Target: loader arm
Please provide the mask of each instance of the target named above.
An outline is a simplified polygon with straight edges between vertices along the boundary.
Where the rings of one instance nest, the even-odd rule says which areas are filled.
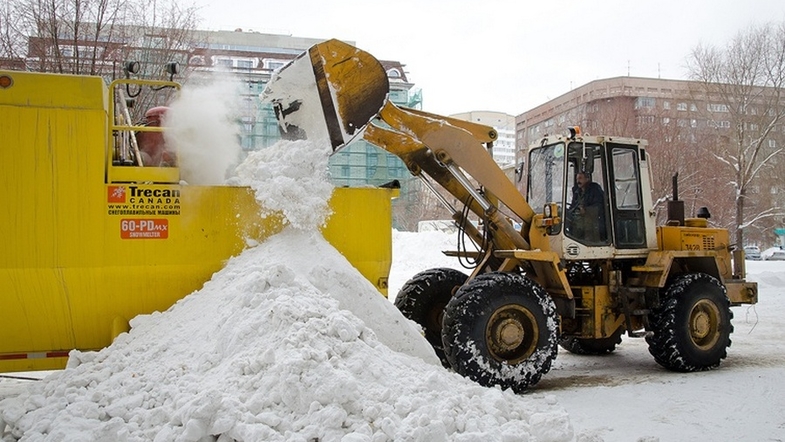
[[[507,249],[529,249],[527,237],[534,213],[522,195],[499,167],[478,139],[465,129],[449,123],[447,117],[441,119],[436,115],[402,109],[387,100],[378,117],[398,132],[413,138],[413,144],[422,146],[420,155],[412,155],[401,151],[405,149],[392,143],[378,143],[378,138],[367,135],[373,124],[366,129],[364,139],[400,157],[411,171],[416,166],[424,171],[442,187],[465,204],[471,201],[470,208],[477,215],[495,222],[497,228],[505,232],[506,239],[498,238],[496,247]],[[496,198],[519,217],[523,225],[520,234],[513,229],[507,229],[497,207]],[[468,180],[460,179],[464,172],[477,181],[484,190],[484,195],[477,194]],[[485,129],[477,132],[492,133],[493,129],[483,125]]]
[[[528,237],[534,213],[523,196],[495,162],[483,143],[492,143],[497,137],[496,131],[488,126],[416,110],[399,108],[387,99],[389,85],[386,73],[380,62],[367,53],[336,39],[316,44],[281,70],[268,84],[262,95],[263,100],[273,104],[283,138],[321,140],[329,142],[331,153],[336,152],[358,136],[402,159],[414,176],[419,176],[423,172],[485,221],[492,234],[492,250],[530,249]],[[518,232],[504,213],[503,206],[523,224]],[[457,223],[467,224],[458,211],[452,210]],[[389,126],[391,130],[369,122],[375,118]],[[472,179],[480,185],[478,190]]]

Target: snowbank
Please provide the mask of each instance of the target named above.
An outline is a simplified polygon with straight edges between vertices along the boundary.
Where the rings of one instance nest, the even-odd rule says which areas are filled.
[[[440,367],[429,345],[411,322],[405,319],[312,227],[322,219],[326,198],[300,198],[312,186],[320,190],[321,165],[316,161],[289,168],[289,180],[281,180],[283,157],[298,161],[314,153],[302,143],[281,143],[281,155],[270,152],[251,157],[240,177],[251,182],[265,207],[284,208],[294,204],[286,214],[290,225],[281,233],[235,257],[200,290],[188,296],[167,311],[133,319],[131,332],[118,338],[110,347],[98,352],[72,352],[68,368],[30,386],[27,392],[0,402],[0,428],[9,424],[5,440],[98,441],[422,441],[567,441],[574,437],[569,418],[552,395],[518,396],[509,391],[484,388]],[[264,195],[272,193],[276,201],[268,205]]]

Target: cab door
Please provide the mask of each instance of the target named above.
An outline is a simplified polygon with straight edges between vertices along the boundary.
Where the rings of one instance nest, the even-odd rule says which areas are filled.
[[[611,202],[614,242],[616,248],[625,249],[642,248],[646,247],[646,237],[644,211],[641,189],[641,180],[639,170],[639,153],[636,146],[607,143],[610,160],[609,171]]]

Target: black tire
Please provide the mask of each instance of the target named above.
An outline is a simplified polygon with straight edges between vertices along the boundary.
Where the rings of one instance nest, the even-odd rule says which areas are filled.
[[[620,344],[622,340],[621,335],[621,329],[608,338],[590,339],[571,337],[561,339],[559,345],[563,348],[571,353],[581,355],[606,355],[611,353],[616,350],[616,345]]]
[[[733,316],[724,286],[715,277],[702,273],[693,273],[678,276],[669,284],[661,298],[659,308],[654,310],[650,318],[652,333],[646,339],[651,353],[658,364],[670,370],[681,372],[691,372],[715,369],[727,355],[727,349],[731,344],[730,335],[734,329],[731,323]]]
[[[554,302],[543,288],[533,281],[517,274],[495,272],[478,276],[461,287],[445,308],[442,336],[446,358],[456,372],[484,386],[499,386],[519,393],[536,384],[544,374],[549,371],[558,351],[558,332],[559,322]]]
[[[445,367],[449,368],[450,366],[445,357],[441,337],[443,312],[445,307],[457,289],[465,283],[468,278],[466,274],[452,268],[436,268],[421,272],[405,283],[397,294],[394,304],[405,317],[414,321],[422,327],[426,338]]]

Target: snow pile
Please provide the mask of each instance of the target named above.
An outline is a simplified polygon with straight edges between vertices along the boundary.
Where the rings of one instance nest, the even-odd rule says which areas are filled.
[[[286,213],[291,225],[281,233],[234,258],[199,291],[190,295],[165,312],[134,318],[131,331],[100,352],[72,352],[68,368],[30,386],[27,392],[0,402],[0,428],[8,424],[5,440],[100,441],[442,441],[517,441],[521,440],[566,441],[573,437],[570,419],[552,395],[518,396],[509,391],[484,388],[440,367],[425,339],[312,227],[324,213],[325,203],[304,190],[316,184],[321,173],[302,172],[301,166],[322,167],[317,160],[286,168],[279,155],[272,165],[254,154],[240,178],[256,177],[253,185],[265,206],[287,209],[287,202],[300,205]],[[296,161],[308,146],[303,142],[278,145]],[[267,173],[274,169],[293,173],[290,180]]]

